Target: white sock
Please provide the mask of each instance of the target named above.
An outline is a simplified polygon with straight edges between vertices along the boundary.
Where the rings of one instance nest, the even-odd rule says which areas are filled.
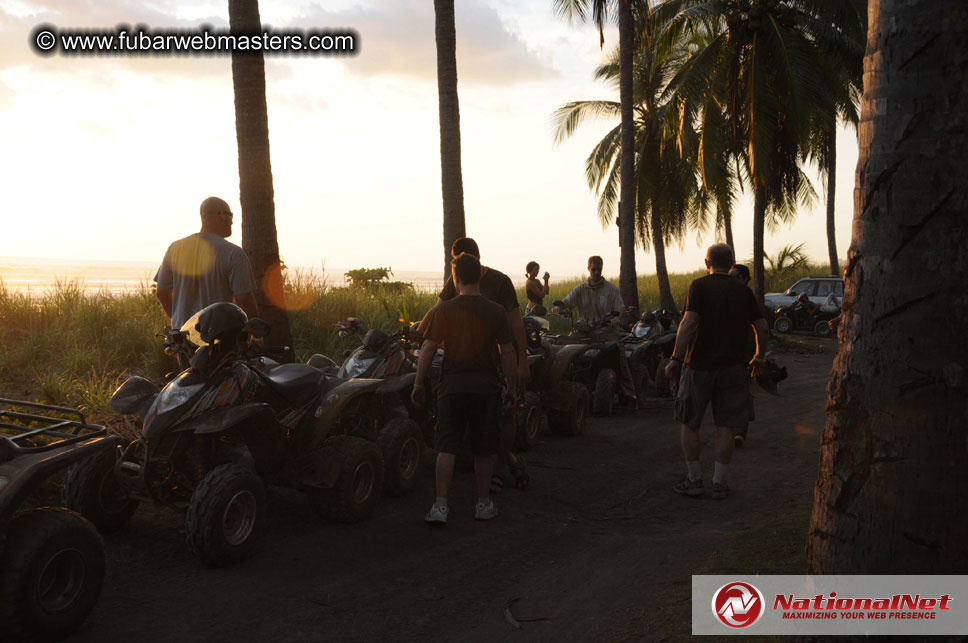
[[[437,497],[435,501],[435,504],[440,507],[446,508],[448,506],[448,502],[447,498]]]
[[[725,484],[725,480],[727,471],[729,465],[716,461],[713,478],[713,484]]]
[[[700,480],[702,476],[700,462],[698,461],[690,461],[686,461],[687,466],[688,476],[691,481]]]

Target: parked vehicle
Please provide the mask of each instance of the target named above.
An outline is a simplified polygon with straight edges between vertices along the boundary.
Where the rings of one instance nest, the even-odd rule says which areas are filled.
[[[582,433],[590,408],[591,400],[589,391],[582,383],[566,380],[566,374],[576,355],[584,349],[580,344],[554,344],[553,340],[558,337],[549,334],[550,326],[549,321],[537,313],[544,311],[535,309],[523,319],[529,352],[528,359],[531,376],[529,395],[533,395],[528,408],[532,408],[535,403],[547,412],[548,426],[553,432],[563,435],[576,435]],[[540,426],[540,414],[537,420]],[[534,423],[533,417],[528,423]]]
[[[142,437],[126,445],[119,459],[113,453],[81,462],[68,472],[64,494],[66,504],[86,516],[102,531],[118,530],[144,500],[186,511],[187,536],[192,552],[206,564],[223,567],[252,555],[261,547],[266,525],[265,484],[277,484],[303,490],[319,513],[349,523],[369,517],[384,487],[384,459],[376,439],[396,419],[405,416],[398,391],[385,389],[383,380],[364,378],[342,381],[306,364],[276,364],[258,357],[265,352],[287,352],[288,348],[266,349],[250,345],[250,336],[266,336],[269,326],[259,319],[247,320],[243,311],[232,303],[218,303],[203,309],[182,326],[187,339],[198,346],[189,367],[159,391],[146,379],[132,376],[115,393],[109,403],[117,412],[138,415],[143,422]]]
[[[782,293],[767,293],[764,297],[764,305],[768,311],[772,311],[781,306],[791,306],[799,295],[806,295],[812,303],[828,308],[827,299],[832,295],[838,302],[842,300],[844,293],[844,282],[842,278],[830,276],[824,277],[807,277],[798,281]]]
[[[810,301],[806,295],[799,295],[794,303],[789,306],[780,306],[775,309],[773,327],[778,333],[788,333],[794,330],[809,330],[821,337],[831,337],[832,331],[828,322],[840,314],[840,308],[828,306],[826,309]]]
[[[66,637],[81,625],[98,599],[105,572],[105,561],[102,540],[94,526],[80,515],[63,507],[43,507],[16,513],[26,500],[52,475],[74,464],[101,457],[116,457],[120,437],[108,435],[104,427],[88,423],[83,414],[74,409],[0,398],[0,637],[5,641],[57,640]]]

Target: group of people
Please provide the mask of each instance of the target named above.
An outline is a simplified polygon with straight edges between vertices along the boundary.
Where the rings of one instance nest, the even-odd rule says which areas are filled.
[[[425,314],[418,330],[427,338],[421,348],[411,399],[415,405],[427,405],[430,367],[438,348],[444,349],[436,398],[436,497],[424,521],[438,525],[448,522],[448,498],[457,453],[466,432],[474,458],[477,495],[474,518],[488,521],[499,514],[489,494],[502,490],[508,471],[518,488],[526,489],[530,481],[522,460],[512,452],[515,428],[513,404],[530,379],[524,328],[515,289],[508,275],[481,263],[479,246],[472,238],[460,238],[452,245],[452,271],[435,305]],[[709,274],[691,283],[666,376],[679,384],[675,405],[687,474],[672,487],[678,493],[698,498],[705,490],[701,474],[699,429],[707,406],[712,405],[716,434],[712,497],[721,499],[729,494],[726,476],[734,448],[749,422],[749,367],[755,377],[764,363],[768,334],[766,322],[751,290],[745,285],[750,275],[743,265],[734,265],[732,249],[723,243],[709,247],[705,261]],[[231,234],[233,215],[226,201],[210,196],[200,204],[201,231],[170,244],[156,276],[157,296],[175,329],[208,304],[234,300],[251,318],[258,315],[253,276],[244,250],[226,240]],[[616,323],[625,306],[618,288],[602,277],[603,259],[592,255],[587,264],[589,277],[562,299],[560,306],[577,309],[580,319],[592,323],[611,318]],[[539,264],[531,261],[526,268],[527,312],[541,306],[549,291],[549,272],[538,280]],[[624,351],[620,351],[620,396],[625,403],[637,404]]]

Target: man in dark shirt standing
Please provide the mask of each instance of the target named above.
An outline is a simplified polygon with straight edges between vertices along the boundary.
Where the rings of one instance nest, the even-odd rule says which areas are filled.
[[[516,384],[515,354],[512,347],[510,327],[503,308],[481,295],[481,264],[472,254],[462,253],[453,259],[452,275],[458,296],[439,303],[429,314],[427,338],[421,349],[412,397],[415,404],[423,404],[423,390],[436,349],[442,344],[444,353],[437,401],[437,423],[436,500],[425,517],[426,523],[446,524],[449,511],[447,498],[453,475],[457,451],[465,430],[469,429],[474,457],[478,498],[474,519],[487,520],[499,515],[489,496],[492,465],[491,457],[498,451],[501,407],[501,387],[498,369],[499,362],[512,392]]]
[[[673,354],[666,369],[666,376],[673,380],[679,376],[680,366],[685,363],[675,403],[675,416],[681,423],[681,442],[687,466],[687,476],[673,486],[677,493],[695,497],[703,496],[704,491],[699,460],[701,443],[698,431],[707,405],[711,402],[716,426],[715,463],[712,490],[712,498],[725,498],[729,492],[725,477],[733,453],[735,432],[746,428],[748,421],[749,374],[745,352],[749,326],[754,326],[757,350],[749,363],[754,375],[759,375],[764,363],[768,340],[768,329],[755,296],[745,285],[728,274],[733,262],[733,251],[727,244],[716,244],[708,248],[705,263],[710,274],[693,281],[689,287],[683,320],[679,325]]]
[[[524,387],[531,377],[527,359],[526,341],[522,318],[515,289],[509,277],[496,269],[482,265],[479,287],[482,296],[502,307],[511,330],[517,368],[517,381],[519,386]],[[502,414],[499,417],[500,427],[500,448],[493,468],[492,491],[499,492],[503,489],[505,469],[510,468],[515,477],[515,486],[520,489],[529,487],[530,479],[523,465],[523,460],[512,452],[516,429],[515,417]],[[475,240],[468,237],[456,239],[452,246],[452,256],[456,257],[463,253],[469,254],[480,260],[480,250]],[[427,320],[439,305],[456,297],[458,292],[452,275],[446,282],[439,296],[438,302],[425,317]],[[419,327],[419,333],[426,334],[427,324],[422,321]]]

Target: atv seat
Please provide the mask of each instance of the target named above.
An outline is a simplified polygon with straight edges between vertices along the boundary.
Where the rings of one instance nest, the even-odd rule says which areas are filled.
[[[277,367],[268,372],[266,377],[271,386],[284,397],[294,402],[301,402],[309,399],[320,392],[326,379],[326,375],[319,370],[310,366],[302,364],[285,364]]]

